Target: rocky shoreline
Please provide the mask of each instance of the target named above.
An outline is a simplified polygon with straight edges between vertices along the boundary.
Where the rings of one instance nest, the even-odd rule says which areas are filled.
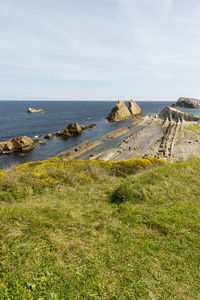
[[[89,159],[95,159],[107,161],[117,161],[135,158],[145,158],[150,157],[161,158],[170,162],[180,160],[184,160],[190,157],[200,155],[200,134],[197,132],[188,128],[188,126],[195,125],[200,127],[200,118],[194,116],[183,112],[169,106],[167,106],[155,116],[142,116],[134,121],[131,125],[110,132],[93,142],[93,147],[87,148],[87,145],[80,145],[63,152],[57,156],[64,158]]]
[[[200,128],[200,118],[176,109],[174,105],[165,107],[155,116],[141,115],[141,109],[132,99],[127,107],[122,100],[119,100],[112,110],[108,117],[111,122],[119,122],[128,118],[134,121],[130,124],[109,132],[94,140],[88,140],[57,155],[58,157],[70,159],[72,158],[79,159],[97,159],[106,161],[111,160],[115,161],[136,158],[144,158],[149,157],[162,158],[168,161],[184,160],[192,156],[196,156],[200,155],[200,134],[196,131],[191,129],[191,124]],[[40,140],[34,140],[26,136],[24,137],[16,137],[8,141],[0,142],[0,154],[6,154],[15,152],[20,153],[31,151],[39,144],[47,144]],[[68,125],[64,130],[44,135],[43,138],[50,139],[55,137],[68,138],[82,134],[84,130],[93,128],[97,124],[92,124],[88,126],[80,125],[76,122]]]

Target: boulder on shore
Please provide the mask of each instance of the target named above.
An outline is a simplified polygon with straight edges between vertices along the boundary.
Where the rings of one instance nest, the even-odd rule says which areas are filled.
[[[32,139],[26,136],[19,136],[21,137],[16,137],[11,139],[7,141],[0,142],[0,153],[4,153],[21,152],[26,152],[30,151],[36,147],[36,142]]]
[[[176,102],[171,106],[176,107],[192,108],[195,108],[200,109],[200,100],[191,98],[180,97],[177,102]]]
[[[126,106],[123,100],[118,100],[118,101],[114,107],[112,109],[110,113],[107,117],[106,119],[110,122],[117,122],[128,119],[141,113],[141,109],[140,108],[136,103],[135,101],[131,100],[130,100],[129,104],[129,108]]]
[[[191,114],[186,113],[175,108],[170,106],[167,106],[161,110],[158,114],[158,117],[165,121],[168,120],[171,122],[185,122],[183,121],[190,122],[196,122],[200,121],[200,118],[198,117],[196,117]]]
[[[30,108],[26,111],[29,113],[44,113],[44,110],[42,109],[38,109]]]

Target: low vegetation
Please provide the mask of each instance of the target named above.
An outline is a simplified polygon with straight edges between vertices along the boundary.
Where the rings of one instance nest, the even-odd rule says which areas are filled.
[[[168,165],[162,161],[154,159],[113,162],[62,160],[56,158],[45,161],[28,163],[4,172],[0,170],[0,255],[0,299],[191,299],[200,299],[199,276],[200,256],[199,252],[200,240],[200,227],[199,223],[200,201],[199,185],[200,179],[200,158]]]
[[[190,124],[192,125],[186,125],[185,124],[184,129],[189,130],[195,131],[196,132],[200,134],[200,125],[194,124]]]

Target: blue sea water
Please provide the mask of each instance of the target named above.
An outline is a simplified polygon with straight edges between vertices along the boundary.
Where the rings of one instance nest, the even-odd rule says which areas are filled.
[[[35,149],[24,156],[20,156],[15,154],[4,155],[0,155],[0,168],[7,168],[18,163],[23,163],[29,161],[45,159],[56,155],[61,152],[66,150],[83,142],[86,140],[92,140],[97,138],[112,130],[122,127],[132,122],[132,120],[128,120],[113,124],[107,122],[105,118],[108,114],[115,103],[115,101],[0,101],[0,141],[4,141],[13,138],[13,137],[26,135],[32,138],[49,133],[53,133],[63,129],[70,123],[77,122],[82,125],[89,125],[93,123],[97,124],[97,126],[91,129],[84,131],[82,135],[65,139],[59,138],[55,138],[51,140],[45,140],[46,145],[40,145]],[[144,115],[145,114],[154,114],[167,105],[172,103],[168,101],[138,101]],[[37,108],[43,108],[45,112],[44,114],[28,114],[26,110],[30,107]],[[189,111],[196,115],[200,114],[200,110],[190,110]]]

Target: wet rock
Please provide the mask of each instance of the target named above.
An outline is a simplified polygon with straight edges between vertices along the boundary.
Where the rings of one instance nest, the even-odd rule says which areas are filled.
[[[200,100],[191,98],[188,98],[180,97],[177,102],[176,102],[171,106],[176,107],[192,108],[195,108],[200,109]]]
[[[33,150],[36,146],[36,142],[32,139],[26,136],[22,136],[20,137],[16,137],[10,140],[2,142],[0,142],[0,153],[4,153],[21,152],[27,152]]]
[[[192,122],[196,122],[200,121],[200,118],[198,117],[196,117],[191,114],[186,113],[175,108],[170,106],[166,106],[165,108],[161,110],[158,114],[158,117],[162,119],[167,122],[185,122],[183,121]]]
[[[38,109],[30,108],[26,111],[29,113],[44,113],[44,110],[42,109]]]

